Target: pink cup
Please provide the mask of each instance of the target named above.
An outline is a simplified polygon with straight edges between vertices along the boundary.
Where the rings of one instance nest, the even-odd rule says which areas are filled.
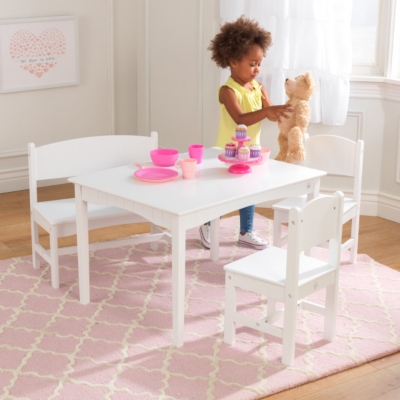
[[[261,150],[261,154],[263,157],[262,163],[263,162],[264,162],[268,160],[270,155],[271,150],[268,148],[262,148]]]
[[[184,179],[191,179],[195,178],[196,171],[197,167],[197,159],[193,158],[184,158],[186,159],[181,159],[176,161],[175,165],[177,168],[181,168],[182,172],[182,175]]]
[[[200,164],[202,161],[203,156],[204,152],[204,146],[200,144],[192,144],[188,146],[188,148],[189,156],[196,159],[198,164]]]

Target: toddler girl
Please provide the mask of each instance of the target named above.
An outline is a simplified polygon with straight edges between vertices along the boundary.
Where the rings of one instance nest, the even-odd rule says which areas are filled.
[[[208,49],[212,51],[212,60],[221,68],[230,68],[231,74],[226,83],[220,87],[218,93],[221,112],[216,146],[224,148],[226,143],[230,142],[237,125],[242,124],[248,126],[248,134],[252,139],[249,144],[260,143],[261,121],[266,118],[272,121],[278,121],[282,118],[289,118],[284,112],[291,112],[290,105],[273,106],[264,87],[255,81],[263,58],[271,43],[271,36],[269,32],[260,27],[258,23],[242,16],[237,21],[225,23],[218,34],[213,39]],[[257,232],[253,230],[253,223],[255,206],[253,205],[239,210],[240,220],[240,227],[239,244],[249,246],[256,249],[262,249],[268,246],[268,242],[257,236]],[[209,223],[200,227],[201,242],[206,248],[210,248]]]

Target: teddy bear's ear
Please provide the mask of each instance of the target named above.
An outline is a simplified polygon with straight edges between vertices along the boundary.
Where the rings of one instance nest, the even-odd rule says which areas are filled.
[[[311,72],[307,71],[304,75],[305,80],[307,84],[307,86],[313,89],[315,88],[315,83],[312,76]]]
[[[313,84],[314,84],[314,81],[312,75],[308,70],[304,75],[305,77],[305,79],[308,85]]]

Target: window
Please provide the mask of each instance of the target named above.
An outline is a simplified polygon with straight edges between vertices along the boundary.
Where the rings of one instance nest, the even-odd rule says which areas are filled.
[[[400,79],[400,0],[353,0],[352,21],[352,34],[353,62],[352,75],[368,75],[385,77],[391,79]]]
[[[353,65],[360,66],[372,66],[377,65],[377,31],[379,19],[379,0],[353,0],[352,21],[351,20],[352,29]]]

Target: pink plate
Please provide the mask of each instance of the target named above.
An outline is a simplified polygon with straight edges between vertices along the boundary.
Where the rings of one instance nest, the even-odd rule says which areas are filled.
[[[178,172],[170,169],[160,168],[143,168],[135,171],[134,176],[139,179],[143,181],[153,182],[157,183],[171,180],[175,178],[179,175]]]

